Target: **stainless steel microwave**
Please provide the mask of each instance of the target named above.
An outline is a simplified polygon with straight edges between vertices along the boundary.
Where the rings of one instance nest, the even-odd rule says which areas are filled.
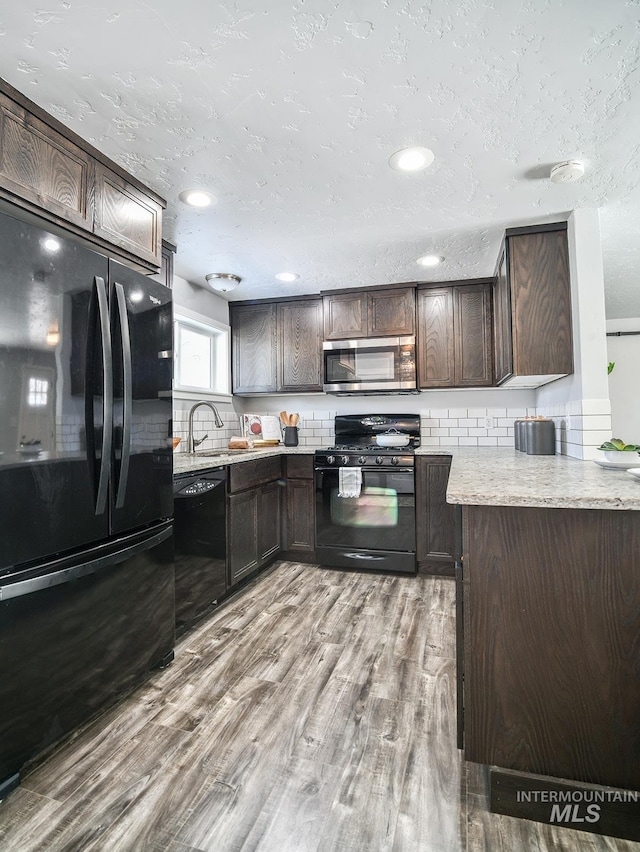
[[[402,336],[404,337],[371,338],[336,341],[323,342],[324,375],[324,391],[332,394],[399,393],[417,393],[415,336]]]

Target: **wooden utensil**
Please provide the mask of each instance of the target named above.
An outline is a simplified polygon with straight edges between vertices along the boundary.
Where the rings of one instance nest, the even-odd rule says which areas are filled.
[[[284,427],[288,425],[288,415],[286,411],[281,411],[280,414],[280,419]]]
[[[290,421],[289,425],[294,427],[298,424],[300,417],[299,419],[299,414],[293,414],[291,415],[290,416]]]

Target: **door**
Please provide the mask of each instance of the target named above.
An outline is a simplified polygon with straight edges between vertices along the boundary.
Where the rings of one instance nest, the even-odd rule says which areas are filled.
[[[233,394],[251,393],[275,393],[277,389],[277,354],[276,303],[244,306],[231,309],[233,384]]]
[[[455,355],[455,387],[476,387],[492,385],[492,377],[491,292],[489,286],[482,284],[473,284],[453,287]]]
[[[339,468],[316,471],[316,545],[326,547],[415,552],[415,491],[413,470],[381,471],[362,471],[362,484],[359,497],[344,498],[339,496]]]
[[[172,417],[172,318],[170,290],[138,273],[113,261],[109,261],[110,277],[111,321],[113,337],[113,477],[111,493],[112,532],[119,533],[139,528],[173,514],[171,421]]]
[[[508,269],[507,242],[505,242],[498,265],[494,289],[494,307],[495,313],[494,336],[495,360],[495,383],[499,384],[513,374],[513,341],[512,336],[511,293]]]
[[[0,583],[0,702],[0,783],[18,771],[25,762],[63,737],[134,686],[144,674],[172,651],[174,640],[173,543],[171,524],[149,535],[129,537],[75,557],[60,560]]]
[[[102,367],[111,360],[106,290],[107,260],[86,248],[0,213],[0,506],[0,572],[106,538],[109,532],[107,499],[108,463],[102,448],[109,444],[109,425],[103,430],[104,415],[110,396],[111,371]],[[31,440],[31,446],[19,446]]]
[[[284,392],[321,392],[323,388],[322,367],[322,299],[278,303],[277,308],[277,323],[279,339],[279,391]]]
[[[418,348],[418,380],[420,388],[449,387],[455,385],[455,368],[453,296],[451,287],[419,289],[417,298],[419,343]]]

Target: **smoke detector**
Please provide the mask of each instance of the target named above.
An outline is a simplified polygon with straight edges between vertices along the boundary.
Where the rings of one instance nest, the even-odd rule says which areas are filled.
[[[584,174],[585,168],[582,162],[575,160],[571,160],[559,163],[552,167],[550,174],[550,180],[555,183],[569,183],[579,180]]]

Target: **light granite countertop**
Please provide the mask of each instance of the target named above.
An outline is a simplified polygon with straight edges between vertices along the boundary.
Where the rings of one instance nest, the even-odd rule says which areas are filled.
[[[507,448],[451,448],[452,462],[446,501],[456,504],[537,507],[628,510],[640,511],[640,480],[621,470],[604,469],[592,461],[584,461],[561,455],[549,456],[532,456]],[[426,448],[421,448],[420,454],[426,454]],[[445,452],[446,448],[440,447],[437,452]]]
[[[602,468],[591,461],[583,461],[564,456],[529,456],[510,448],[444,447],[423,447],[416,450],[416,455],[452,455],[452,463],[447,492],[447,501],[453,504],[626,510],[640,511],[640,480],[633,477],[625,471]],[[174,453],[174,474],[188,473],[260,458],[290,454],[312,455],[316,448],[299,446],[294,448],[281,446],[267,449],[244,451],[226,451],[219,454],[190,456],[185,453]]]
[[[185,453],[174,453],[173,457],[174,467],[174,475],[193,472],[242,462],[254,459],[265,458],[279,455],[298,454],[313,455],[316,447],[290,447],[278,446],[266,449],[248,450],[233,450],[215,451],[210,454],[205,453],[192,455]]]

